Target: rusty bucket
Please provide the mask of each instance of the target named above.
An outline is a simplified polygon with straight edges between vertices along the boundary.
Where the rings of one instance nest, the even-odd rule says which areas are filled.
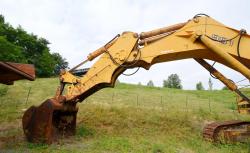
[[[37,107],[33,106],[28,109],[24,114],[22,120],[23,127],[24,133],[26,137],[29,142],[38,143],[45,143],[50,144],[58,139],[58,138],[66,136],[74,135],[76,130],[76,118],[78,110],[78,109],[75,104],[68,103],[64,103],[65,99],[64,97],[61,97],[60,100],[52,98],[47,100]]]

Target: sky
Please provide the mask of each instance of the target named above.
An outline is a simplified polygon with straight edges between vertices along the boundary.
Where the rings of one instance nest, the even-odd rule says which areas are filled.
[[[233,1],[225,0],[187,0],[189,1],[179,0],[0,0],[0,14],[5,15],[5,20],[15,27],[21,25],[27,32],[35,34],[48,40],[51,44],[49,45],[51,52],[58,52],[69,62],[69,66],[72,67],[84,60],[89,53],[102,46],[115,36],[115,35],[124,31],[132,31],[138,33],[186,21],[199,13],[205,13],[224,24],[237,29],[245,29],[250,31],[250,12],[249,14],[250,1],[246,0]],[[153,65],[149,70],[140,69],[134,76],[127,76],[121,75],[118,79],[123,82],[138,84],[138,82],[145,84],[151,79],[156,86],[162,86],[163,81],[171,74],[175,73],[179,75],[184,89],[194,89],[197,82],[201,81],[206,89],[208,88],[208,80],[210,76],[208,72],[192,59],[185,59],[187,60],[175,61]],[[237,81],[244,79],[242,75],[220,64],[216,64],[215,67],[232,80]],[[224,85],[218,80],[212,79],[214,89],[221,89]],[[94,62],[85,65],[84,67],[90,67]],[[124,73],[130,73],[135,70],[128,70]],[[240,84],[248,84],[249,82],[245,81]]]

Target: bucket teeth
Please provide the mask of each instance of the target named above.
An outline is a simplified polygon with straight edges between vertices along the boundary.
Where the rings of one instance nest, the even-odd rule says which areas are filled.
[[[64,136],[68,136],[73,135],[75,134],[76,124],[76,118],[78,109],[77,108],[75,104],[69,104],[61,103],[58,101],[54,99],[48,99],[39,106],[37,107],[33,106],[28,109],[24,114],[22,120],[24,133],[26,137],[29,142],[40,143],[44,143],[51,144],[52,142],[57,140],[57,138]]]

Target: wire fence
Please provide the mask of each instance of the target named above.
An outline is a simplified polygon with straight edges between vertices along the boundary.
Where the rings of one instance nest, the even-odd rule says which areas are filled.
[[[211,94],[207,94],[200,97],[198,94],[188,93],[177,93],[179,92],[173,93],[170,92],[168,93],[161,94],[146,92],[121,91],[117,92],[113,89],[104,91],[102,90],[85,99],[83,103],[93,104],[98,105],[102,107],[134,107],[142,109],[149,109],[159,111],[159,110],[168,111],[177,111],[184,112],[203,111],[212,113],[215,112],[219,114],[223,114],[232,113],[237,117],[237,108],[236,97],[228,98],[222,96],[220,92],[215,92],[211,91]],[[5,116],[6,120],[10,120],[16,117],[20,118],[25,110],[32,105],[38,105],[41,103],[34,103],[31,99],[36,99],[35,91],[32,91],[31,87],[25,89],[25,91],[21,98],[17,99],[14,97],[8,97],[3,100],[0,96],[0,106],[1,110],[0,115]],[[85,104],[78,104],[83,105]]]
[[[232,113],[237,114],[238,110],[237,109],[236,96],[228,102],[227,99],[219,98],[222,100],[219,100],[215,97],[219,97],[220,95],[211,94],[210,96],[204,97],[199,97],[195,95],[185,94],[186,93],[181,94],[177,94],[155,95],[149,95],[137,93],[120,93],[113,92],[104,95],[104,97],[102,93],[91,96],[87,98],[84,102],[87,103],[99,105],[105,107],[114,107],[112,106],[121,107],[134,107],[142,109],[152,109],[156,110],[173,111],[171,110],[185,112],[198,111],[215,112],[221,114]]]

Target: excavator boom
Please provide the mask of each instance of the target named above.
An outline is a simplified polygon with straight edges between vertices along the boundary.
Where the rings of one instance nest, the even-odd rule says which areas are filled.
[[[28,139],[33,142],[41,142],[52,143],[57,134],[66,133],[74,134],[76,121],[77,108],[76,104],[101,89],[107,87],[113,87],[118,76],[128,69],[138,67],[142,67],[148,70],[153,64],[171,61],[192,58],[194,59],[208,70],[210,70],[205,67],[209,67],[206,63],[204,59],[208,59],[220,63],[233,69],[239,72],[250,80],[250,55],[248,52],[250,49],[250,37],[245,30],[236,30],[226,26],[207,16],[196,15],[194,18],[185,22],[147,32],[143,32],[139,34],[132,32],[124,32],[120,35],[118,35],[102,47],[90,54],[85,61],[68,71],[62,70],[59,77],[60,81],[60,85],[57,90],[55,97],[48,100],[40,106],[31,108],[23,115],[23,124],[24,132]],[[76,69],[85,63],[94,59],[100,56],[100,58],[94,63],[92,67],[83,73],[80,77],[76,75]],[[233,91],[238,92],[237,86],[229,83],[228,79],[218,73],[214,74]],[[34,122],[34,118],[42,119],[38,117],[42,109],[43,113],[50,112],[42,122]],[[209,73],[217,72],[213,70]],[[242,99],[250,103],[243,97]],[[237,94],[242,97],[239,93]]]

